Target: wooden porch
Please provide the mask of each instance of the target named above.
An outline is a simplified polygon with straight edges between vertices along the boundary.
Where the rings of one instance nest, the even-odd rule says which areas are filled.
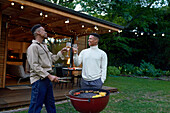
[[[6,109],[19,107],[24,106],[26,106],[30,104],[31,95],[31,87],[30,86],[27,86],[27,88],[25,89],[16,89],[12,90],[7,88],[1,88],[0,91],[1,92],[0,99],[0,110]],[[70,90],[78,88],[79,87],[73,87],[73,88],[69,86],[66,89],[65,86],[62,90],[57,84],[57,86],[53,88],[55,100],[58,101],[65,99],[66,99],[65,94],[68,95],[68,93]],[[20,87],[19,85],[18,87]],[[30,87],[30,88],[28,88],[29,87]]]
[[[54,51],[51,50],[54,54],[62,48],[65,47],[65,43],[68,41],[78,44],[79,52],[87,47],[87,36],[91,33],[96,33],[101,34],[117,32],[125,27],[103,20],[83,13],[77,12],[71,9],[60,6],[45,0],[0,0],[0,57],[0,88],[5,88],[9,82],[11,83],[6,76],[9,73],[6,73],[7,64],[23,65],[25,72],[27,72],[26,59],[26,53],[27,47],[31,44],[31,40],[35,38],[30,31],[33,25],[38,24],[38,23],[42,25],[48,33],[49,40],[55,39],[55,43],[50,46],[57,46]],[[72,67],[73,61],[73,55],[70,51],[70,67]],[[67,58],[64,63],[61,61],[57,63],[60,63],[66,64]]]
[[[10,109],[18,108],[26,106],[29,106],[31,97],[31,88],[28,84],[27,86],[21,85],[21,88],[17,89],[11,89],[13,88],[9,89],[8,87],[6,88],[1,88],[0,91],[1,92],[0,99],[0,111],[2,111]],[[67,99],[65,95],[68,95],[70,90],[76,89],[79,88],[77,85],[73,87],[70,86],[72,85],[69,85],[66,87],[61,88],[61,85],[60,87],[58,83],[56,86],[54,85],[53,89],[55,100],[55,101],[59,101]],[[103,86],[103,89],[107,90],[111,92],[116,92],[119,90],[116,88],[111,87]],[[24,87],[25,87],[25,89],[21,89]],[[20,87],[19,85],[18,87]]]
[[[26,60],[26,56],[25,58],[27,47],[31,44],[31,40],[34,38],[30,31],[31,27],[36,24],[42,24],[48,33],[49,38],[54,38],[60,47],[57,48],[56,52],[60,50],[61,48],[65,47],[65,42],[59,44],[60,41],[64,39],[71,39],[71,42],[78,44],[79,48],[79,52],[87,47],[87,35],[94,32],[100,34],[110,33],[117,32],[125,27],[113,23],[84,14],[52,3],[45,0],[0,0],[0,60],[0,94],[1,92],[0,99],[0,111],[4,109],[15,108],[23,106],[28,106],[30,102],[31,94],[31,88],[28,88],[31,83],[23,81],[18,84],[16,80],[12,80],[6,73],[7,64],[24,65],[27,73],[27,69],[24,63]],[[68,94],[69,90],[76,89],[79,87],[67,87],[62,88],[57,85],[54,89],[55,100],[58,101],[66,98],[63,94]],[[28,86],[27,89],[14,89],[12,90],[7,87],[12,86],[20,86],[20,85],[24,86]],[[70,64],[73,62],[72,58],[72,54],[70,54]],[[60,63],[66,64],[67,59],[63,62],[57,62]],[[116,91],[118,90],[115,88],[110,88]],[[21,9],[21,5],[23,5],[24,9]],[[69,19],[69,23],[64,22]],[[12,57],[17,59],[11,59]],[[69,65],[72,67],[74,65]]]

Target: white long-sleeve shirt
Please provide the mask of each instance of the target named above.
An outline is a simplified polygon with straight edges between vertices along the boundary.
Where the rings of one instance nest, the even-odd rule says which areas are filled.
[[[82,63],[83,64],[82,67],[82,78],[87,81],[91,81],[101,78],[101,82],[102,80],[103,84],[106,78],[107,66],[107,54],[102,50],[98,48],[98,44],[97,46],[91,46],[90,48],[82,50],[79,55],[78,57],[78,54],[74,54],[73,60],[74,58],[74,63],[77,67],[78,66]]]

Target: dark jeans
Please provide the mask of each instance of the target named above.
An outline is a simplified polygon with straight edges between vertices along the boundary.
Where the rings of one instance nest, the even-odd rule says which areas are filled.
[[[99,79],[92,81],[87,81],[82,78],[81,83],[81,87],[82,89],[89,88],[94,88],[101,89],[103,84],[100,77]]]
[[[40,113],[42,108],[44,102],[47,112],[50,113],[56,113],[55,102],[53,94],[53,89],[51,81],[47,78],[44,79],[40,80],[39,80],[32,84],[31,102],[29,108],[29,112],[27,113]]]

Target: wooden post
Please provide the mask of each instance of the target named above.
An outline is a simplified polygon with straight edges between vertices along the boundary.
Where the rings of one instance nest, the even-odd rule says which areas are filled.
[[[1,39],[2,39],[1,33],[2,31],[1,31],[1,27],[2,27],[2,11],[0,10],[0,44],[1,44],[2,41]],[[2,82],[3,80],[2,80],[2,72],[0,72],[0,87],[4,86],[2,85],[3,83]],[[2,71],[2,68],[3,68],[2,62],[0,61],[0,71]],[[2,48],[1,45],[0,45],[0,48]],[[1,9],[1,5],[0,5],[0,9]],[[2,53],[0,52],[0,53]],[[0,59],[1,60],[1,58]],[[1,50],[1,49],[0,49]]]
[[[7,22],[4,20],[7,20],[7,17],[6,16],[2,16],[2,12],[0,10],[0,87],[6,88],[5,87],[6,72],[6,67],[7,53],[7,27],[6,29],[7,25]]]
[[[70,55],[70,67],[74,66],[73,65],[73,53],[72,44],[74,44],[74,37],[71,37],[71,42]]]
[[[7,47],[5,46],[7,46],[6,31],[6,23],[4,22],[2,16],[3,18],[2,13],[2,11],[0,11],[0,87],[4,87],[3,88],[5,87],[5,83],[6,71],[6,61],[7,57],[6,59],[7,55],[6,57],[7,53]],[[1,5],[0,8],[1,10]]]
[[[5,88],[6,76],[6,70],[7,56],[8,42],[8,36],[7,38],[8,28],[7,27],[8,23],[7,22],[3,23],[5,24],[4,31],[5,29],[5,34],[4,39],[5,37],[5,43],[4,56],[4,64],[3,77],[3,88]]]
[[[3,38],[1,36],[1,32],[2,20],[2,11],[0,10],[0,39]],[[1,5],[0,4],[0,8],[1,9]]]

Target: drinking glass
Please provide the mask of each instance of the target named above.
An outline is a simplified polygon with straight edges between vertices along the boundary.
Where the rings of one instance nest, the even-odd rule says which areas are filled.
[[[67,50],[67,54],[66,57],[69,57],[68,52],[69,51],[71,47],[71,43],[69,42],[67,42],[66,45]]]
[[[78,51],[77,48],[77,44],[73,44],[74,52],[75,53],[79,52]]]

